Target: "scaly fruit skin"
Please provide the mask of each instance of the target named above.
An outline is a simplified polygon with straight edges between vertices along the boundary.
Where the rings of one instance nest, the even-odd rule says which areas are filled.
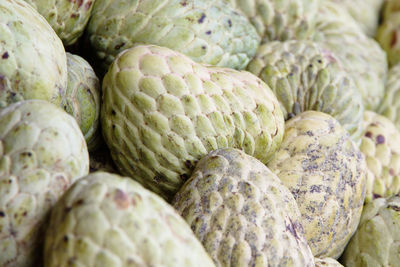
[[[93,150],[98,146],[101,139],[100,134],[98,130],[99,126],[100,106],[100,82],[92,68],[88,62],[80,56],[67,53],[68,79],[66,94],[61,105],[64,109],[76,119],[85,137],[89,150]]]
[[[325,50],[317,43],[309,41],[303,41],[291,40],[293,41],[280,42],[276,41],[261,45],[256,55],[247,67],[249,71],[258,76],[267,83],[277,97],[279,101],[286,120],[291,118],[306,110],[315,110],[330,114],[339,121],[344,128],[350,133],[356,142],[360,139],[362,128],[362,117],[364,109],[361,97],[353,81],[352,77],[348,76],[341,68],[340,64],[331,52]]]
[[[315,18],[318,8],[319,0],[288,0],[284,1],[274,0],[224,0],[229,2],[244,13],[248,17],[250,21],[256,28],[259,34],[266,42],[275,40],[284,41],[292,39],[300,40],[308,38],[314,30]]]
[[[360,149],[366,158],[367,168],[367,179],[366,196],[365,201],[368,202],[377,197],[389,197],[394,195],[400,193],[400,132],[390,120],[372,111],[367,111],[364,113],[363,130],[363,135]]]
[[[95,4],[87,30],[87,38],[90,44],[95,50],[96,56],[100,61],[105,71],[118,53],[139,43],[146,44],[151,44],[168,47],[187,55],[197,62],[243,70],[255,53],[260,40],[256,30],[244,15],[240,14],[223,0],[162,0],[152,1],[122,0],[118,1],[110,0],[97,0]]]
[[[314,266],[314,258],[305,238],[303,228],[301,224],[301,216],[295,200],[290,192],[275,175],[261,162],[237,149],[228,148],[213,151],[199,161],[191,177],[179,191],[174,198],[173,205],[188,223],[218,267],[241,266]]]
[[[354,80],[358,89],[362,96],[365,108],[369,110],[376,110],[378,107],[384,95],[384,86],[388,69],[386,54],[376,41],[368,37],[364,34],[355,20],[346,12],[345,8],[334,2],[323,0],[321,4],[316,20],[316,27],[314,33],[313,40],[321,43],[322,47],[333,52],[340,61],[344,69]]]
[[[394,123],[398,130],[400,130],[400,71],[400,63],[390,68],[388,73],[387,78],[385,89],[385,96],[381,103],[379,108],[378,113],[388,118]]]
[[[143,45],[126,50],[118,56],[103,80],[103,100],[101,112],[101,121],[104,138],[111,151],[114,161],[124,175],[130,176],[155,192],[168,198],[177,192],[190,175],[197,161],[211,151],[219,148],[230,147],[238,148],[266,163],[279,145],[283,137],[284,119],[276,97],[265,83],[255,76],[247,72],[203,65],[196,63],[186,56],[167,48],[150,45]]]
[[[42,234],[45,227],[47,214],[58,199],[68,188],[75,181],[89,172],[89,161],[87,147],[83,136],[74,118],[52,104],[42,100],[28,100],[12,104],[0,112],[0,266],[6,267],[17,266],[41,266],[40,262]]]
[[[391,15],[379,26],[377,34],[376,39],[384,50],[386,51],[388,60],[391,67],[395,65],[400,62],[400,40],[399,42],[400,34],[400,12],[394,12],[396,13],[391,13]]]
[[[0,108],[3,108],[12,103],[26,99],[40,99],[49,101],[59,106],[66,89],[67,77],[67,67],[65,50],[61,41],[50,26],[42,16],[28,4],[22,0],[2,0],[0,3]]]
[[[356,229],[360,218],[365,196],[365,184],[366,166],[364,157],[343,127],[330,115],[315,111],[306,111],[286,122],[285,127],[285,134],[281,146],[267,166],[277,175],[290,190],[294,196],[299,206],[306,237],[315,257],[323,258],[328,257],[336,258],[340,256],[345,246]]]
[[[85,177],[74,184],[57,204],[52,211],[49,227],[47,229],[44,252],[45,256],[45,266],[50,267],[84,266],[88,267],[101,266],[154,266],[177,267],[196,266],[213,267],[214,265],[212,261],[185,221],[177,214],[175,210],[157,195],[145,189],[141,185],[129,178],[103,172],[96,172]]]
[[[388,199],[382,198],[378,198],[369,203],[365,206],[359,226],[356,232],[350,241],[343,255],[343,264],[347,267],[374,267],[399,266],[400,260],[400,196],[395,196]]]
[[[48,22],[60,38],[65,46],[73,45],[82,34],[89,20],[94,1],[96,0],[24,0],[27,2],[37,10]]]
[[[337,260],[327,257],[329,258],[322,258],[324,259],[319,258],[315,258],[315,266],[318,267],[343,267],[342,263],[341,265]]]

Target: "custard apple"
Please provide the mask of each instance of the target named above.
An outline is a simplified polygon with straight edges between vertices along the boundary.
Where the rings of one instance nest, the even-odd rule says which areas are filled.
[[[343,256],[343,262],[346,267],[398,267],[400,263],[400,196],[394,196],[388,199],[382,198],[378,198],[369,203],[365,206],[359,227],[347,246]]]
[[[263,163],[239,150],[231,148],[214,150],[200,160],[190,178],[179,191],[172,202],[174,206],[191,227],[196,235],[213,259],[217,267],[242,266],[302,266],[314,266],[314,258],[305,238],[299,209],[291,193],[282,183]]]
[[[95,149],[101,139],[98,129],[99,127],[100,105],[100,82],[92,68],[86,60],[79,56],[67,52],[68,80],[66,94],[61,104],[64,109],[76,119],[85,137],[89,150]]]
[[[323,0],[321,4],[316,20],[316,28],[314,32],[313,40],[321,43],[323,48],[332,51],[340,61],[344,69],[354,80],[358,89],[362,96],[365,108],[369,110],[376,110],[384,95],[384,86],[388,67],[387,63],[386,54],[376,41],[366,36],[357,23],[346,11],[345,8],[331,1]]]
[[[239,13],[223,0],[159,0],[153,1],[147,0],[143,1],[135,0],[96,0],[91,19],[88,25],[86,38],[95,51],[96,56],[105,71],[118,53],[139,43],[163,46],[173,49],[187,55],[197,62],[239,69],[243,69],[254,55],[259,44],[260,40],[256,30],[244,15]]]
[[[42,99],[53,103],[59,105],[65,92],[67,83],[67,71],[66,54],[62,43],[51,27],[41,15],[23,0],[2,0],[0,3],[0,109],[5,107],[12,103],[26,99]]]
[[[315,266],[318,267],[343,267],[342,263],[341,265],[337,260],[327,257],[329,258],[322,258],[324,259],[316,258],[315,259]]]
[[[197,161],[211,151],[219,148],[228,147],[238,148],[266,163],[279,145],[283,137],[284,119],[277,99],[270,89],[262,80],[247,72],[224,68],[203,65],[196,63],[186,56],[170,49],[151,45],[142,45],[126,50],[119,55],[111,66],[103,81],[103,101],[101,111],[101,121],[104,138],[111,151],[113,160],[124,175],[130,176],[155,192],[167,198],[176,193],[190,175]]]
[[[267,165],[282,181],[290,190],[296,200],[302,215],[302,223],[304,227],[306,237],[315,257],[322,258],[326,257],[339,258],[345,246],[356,229],[360,218],[365,196],[365,187],[366,165],[363,155],[342,126],[330,115],[315,111],[306,111],[287,121],[285,125],[285,134],[281,145],[274,157]]]
[[[291,118],[306,110],[315,110],[330,114],[339,121],[344,128],[351,134],[354,140],[359,140],[362,129],[362,118],[364,107],[361,97],[351,77],[344,72],[334,55],[328,51],[321,48],[320,44],[309,41],[301,41],[293,40],[284,42],[272,42],[261,45],[255,57],[249,64],[247,68],[249,71],[258,76],[268,84],[277,97],[279,101],[286,120]]]
[[[71,45],[76,42],[78,38],[82,35],[85,28],[89,20],[94,1],[96,0],[24,0],[35,8],[48,22],[61,39],[65,46]]]
[[[287,0],[283,1],[277,0],[224,0],[232,4],[247,16],[252,24],[256,27],[257,31],[264,41],[271,41],[276,40],[283,41],[291,39],[305,39],[309,37],[314,29],[315,18],[320,0]]]
[[[379,107],[378,112],[389,119],[394,123],[398,130],[400,130],[400,63],[389,69],[385,89],[385,95],[383,100]]]
[[[400,193],[400,132],[390,120],[372,111],[366,111],[364,114],[362,143],[361,142],[360,149],[366,158],[367,168],[367,176],[366,197],[365,201],[368,202],[377,197],[388,197]]]
[[[12,104],[0,111],[0,266],[4,267],[19,266],[41,266],[40,262],[42,235],[45,227],[47,214],[58,199],[68,188],[71,184],[81,177],[88,174],[89,168],[88,152],[84,138],[74,118],[56,106],[46,101],[40,100],[27,100]]]
[[[213,262],[206,252],[189,227],[173,208],[157,195],[145,189],[141,185],[129,178],[103,172],[96,172],[85,177],[74,184],[52,210],[49,226],[47,229],[44,250],[46,267],[85,266],[89,267],[100,266],[143,266],[178,267],[194,266],[214,267]]]

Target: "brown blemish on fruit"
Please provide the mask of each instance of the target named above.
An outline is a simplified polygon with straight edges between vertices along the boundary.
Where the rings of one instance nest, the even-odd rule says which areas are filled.
[[[389,170],[389,174],[393,176],[394,176],[394,172],[393,168],[390,168]]]
[[[392,47],[396,45],[397,41],[397,31],[393,31],[391,38],[390,47]]]
[[[400,212],[400,207],[398,206],[388,206],[388,208],[390,208],[396,211]]]
[[[125,209],[129,207],[130,201],[129,197],[126,193],[119,189],[117,189],[115,194],[114,196],[114,200],[118,208],[123,209]]]
[[[115,46],[115,49],[118,50],[124,46],[125,45],[124,41],[123,43],[121,43]]]
[[[2,211],[0,211],[0,217],[5,217],[5,213]]]
[[[8,52],[4,52],[2,56],[2,59],[7,59],[9,56]]]
[[[180,3],[182,6],[186,6],[187,5],[187,1],[183,1]]]
[[[366,132],[365,135],[366,137],[371,138],[372,138],[372,133],[370,132]]]
[[[385,137],[382,135],[378,135],[376,138],[376,140],[377,144],[381,144],[385,143]]]

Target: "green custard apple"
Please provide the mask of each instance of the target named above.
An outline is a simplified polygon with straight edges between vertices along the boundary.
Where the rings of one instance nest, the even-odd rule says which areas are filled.
[[[386,82],[385,89],[385,95],[378,109],[378,113],[386,117],[392,121],[395,125],[398,130],[400,130],[400,63],[399,63],[389,69]]]

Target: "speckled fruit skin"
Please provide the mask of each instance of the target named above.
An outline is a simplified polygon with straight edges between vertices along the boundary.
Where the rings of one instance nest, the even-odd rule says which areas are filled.
[[[104,138],[111,151],[113,159],[123,175],[130,176],[155,192],[167,198],[172,197],[189,177],[197,161],[211,151],[222,147],[232,147],[240,149],[266,163],[279,145],[283,137],[284,119],[276,97],[264,82],[250,73],[226,68],[207,66],[196,63],[186,56],[167,48],[149,45],[143,45],[124,51],[117,57],[103,81],[103,101],[101,111],[101,121]]]
[[[24,0],[35,8],[48,22],[60,38],[65,46],[74,44],[82,34],[89,20],[95,0]]]
[[[74,118],[56,106],[43,100],[28,100],[12,104],[0,112],[0,266],[6,267],[17,266],[41,266],[40,260],[42,236],[46,223],[46,219],[49,211],[58,199],[69,187],[75,181],[89,172],[89,161],[87,147],[83,136]]]
[[[259,77],[268,84],[279,100],[284,116],[286,120],[291,118],[306,110],[314,110],[323,112],[329,114],[339,121],[344,128],[351,134],[352,138],[356,141],[360,139],[362,128],[362,118],[364,107],[361,96],[357,89],[351,76],[344,72],[340,63],[333,53],[325,49],[318,43],[310,41],[301,41],[294,40],[283,42],[271,42],[261,45],[257,51],[256,55],[246,68],[248,70]]]
[[[187,222],[215,262],[217,267],[241,266],[314,266],[314,258],[305,238],[299,210],[293,196],[276,175],[271,172],[263,163],[239,150],[230,148],[214,150],[199,161],[191,177],[179,191],[172,202],[174,206]]]
[[[369,110],[376,110],[378,107],[384,95],[385,91],[384,87],[387,73],[388,66],[386,54],[377,42],[364,34],[357,23],[346,11],[344,7],[337,3],[325,0],[321,2],[318,14],[316,18],[316,25],[313,37],[313,40],[321,43],[322,47],[333,52],[340,61],[345,71],[352,76],[363,99],[365,108]]]
[[[400,63],[390,68],[387,76],[387,80],[385,86],[385,96],[378,109],[378,113],[386,117],[392,121],[395,125],[398,130],[400,130],[400,71]]]
[[[275,40],[284,41],[293,39],[300,40],[308,38],[312,33],[314,29],[315,19],[319,4],[319,0],[288,0],[284,1],[274,0],[224,0],[230,3],[245,14],[256,28],[259,34],[266,42]]]
[[[105,72],[118,53],[139,43],[146,44],[151,44],[168,47],[187,55],[197,62],[237,69],[244,69],[248,62],[254,55],[259,44],[260,40],[256,30],[245,16],[226,3],[222,0],[162,0],[152,1],[122,0],[118,1],[110,0],[96,0],[91,19],[88,25],[86,38],[95,51],[96,56]]]
[[[337,260],[327,257],[329,258],[322,258],[324,259],[316,258],[315,259],[315,266],[318,267],[343,267],[342,263],[341,265]]]
[[[100,112],[100,82],[90,64],[83,58],[67,52],[68,80],[66,94],[61,104],[64,109],[76,119],[85,137],[89,150],[94,150],[99,144],[101,140],[98,129],[99,128]]]
[[[214,264],[189,227],[173,208],[157,195],[145,189],[138,183],[129,178],[103,172],[96,172],[85,177],[75,183],[57,204],[52,211],[49,227],[47,229],[44,252],[46,256],[44,266],[51,267],[84,266],[88,267],[101,266],[120,267],[124,266],[197,267],[213,267]]]
[[[323,258],[327,257],[338,258],[341,254],[350,238],[356,229],[360,218],[365,196],[365,186],[366,166],[365,159],[359,149],[341,125],[330,115],[315,111],[306,111],[287,121],[285,125],[285,134],[281,145],[274,157],[267,165],[282,181],[290,190],[297,201],[301,214],[306,237],[315,257]]]
[[[389,197],[394,195],[400,193],[400,132],[390,120],[372,111],[367,111],[364,113],[363,128],[363,135],[360,147],[361,152],[364,154],[367,164],[367,179],[366,196],[365,201],[368,202],[377,197]]]
[[[0,108],[3,108],[12,103],[26,99],[40,99],[49,101],[59,106],[66,89],[67,79],[67,67],[65,50],[61,41],[50,26],[42,16],[28,4],[22,0],[1,0],[0,5]]]
[[[343,264],[347,267],[377,267],[391,266],[395,267],[399,266],[400,260],[400,197],[397,195],[388,199],[382,198],[378,198],[369,203],[365,206],[359,227],[347,246],[342,258]]]

